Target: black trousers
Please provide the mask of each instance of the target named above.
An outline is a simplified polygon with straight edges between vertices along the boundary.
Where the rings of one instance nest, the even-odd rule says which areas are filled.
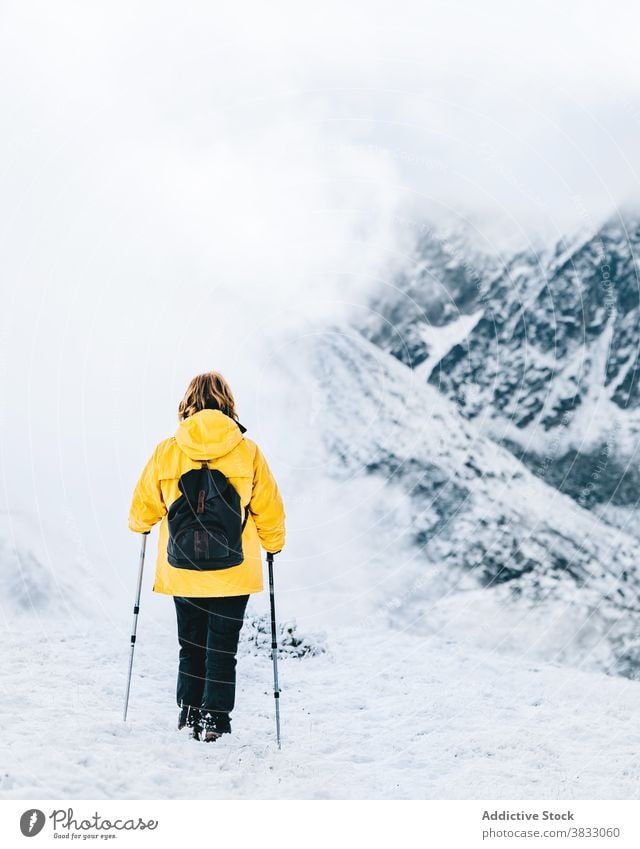
[[[228,597],[210,598],[174,597],[177,616],[178,637],[180,646],[177,686],[177,701],[179,706],[188,705],[202,708],[210,712],[228,716],[235,704],[236,670],[236,657],[239,639],[249,595]]]

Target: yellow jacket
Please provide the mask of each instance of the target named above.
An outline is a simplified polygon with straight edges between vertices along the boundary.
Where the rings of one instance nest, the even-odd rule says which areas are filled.
[[[182,421],[174,436],[159,443],[144,469],[133,494],[128,523],[132,531],[142,533],[149,531],[157,522],[161,522],[160,527],[154,591],[165,594],[192,597],[215,597],[240,595],[261,592],[263,584],[260,544],[268,552],[275,553],[283,548],[285,540],[285,515],[282,500],[277,485],[259,448],[253,441],[244,437],[237,423],[220,411],[204,409]],[[183,472],[200,466],[203,460],[211,460],[208,467],[219,469],[229,480],[239,494],[242,505],[249,507],[249,515],[242,536],[243,562],[236,566],[216,571],[199,571],[173,567],[167,561],[168,526],[167,512],[173,501],[180,496],[178,481]]]

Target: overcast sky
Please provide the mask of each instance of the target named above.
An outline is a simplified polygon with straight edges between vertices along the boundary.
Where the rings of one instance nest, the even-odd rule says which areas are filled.
[[[176,403],[193,373],[218,367],[229,377],[250,420],[258,361],[283,333],[314,316],[337,317],[352,304],[364,304],[373,284],[404,258],[414,235],[405,220],[444,217],[471,221],[488,246],[532,238],[554,239],[576,228],[592,227],[622,202],[635,203],[639,189],[640,111],[637,3],[369,2],[278,3],[42,2],[4,0],[0,6],[0,260],[2,271],[3,468],[7,502],[44,513],[58,509],[109,557],[111,545],[125,549],[121,537],[132,484],[154,443],[174,430]]]

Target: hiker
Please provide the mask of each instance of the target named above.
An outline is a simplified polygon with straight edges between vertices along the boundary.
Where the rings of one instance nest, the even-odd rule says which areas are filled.
[[[129,515],[129,529],[146,534],[160,521],[157,563],[153,591],[174,596],[180,649],[177,685],[178,729],[187,728],[191,737],[210,742],[231,731],[230,715],[235,703],[236,653],[249,595],[263,590],[260,545],[270,554],[280,553],[285,541],[284,508],[276,482],[258,446],[244,435],[246,429],[239,423],[231,389],[220,373],[210,372],[194,377],[178,407],[179,425],[174,436],[159,443],[143,471],[134,492]]]

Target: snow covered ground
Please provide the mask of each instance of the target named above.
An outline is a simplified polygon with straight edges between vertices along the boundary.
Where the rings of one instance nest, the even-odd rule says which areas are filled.
[[[395,798],[639,798],[640,683],[538,663],[530,664],[435,637],[422,637],[387,629],[367,630],[366,624],[332,631],[325,655],[281,660],[283,750],[275,747],[270,657],[248,653],[246,643],[239,661],[239,688],[233,735],[214,744],[197,743],[175,730],[174,687],[177,650],[172,609],[168,599],[163,617],[141,619],[128,723],[121,716],[127,659],[126,635],[102,626],[85,631],[56,624],[4,633],[2,714],[3,750],[0,785],[1,798],[216,798],[390,799]]]

